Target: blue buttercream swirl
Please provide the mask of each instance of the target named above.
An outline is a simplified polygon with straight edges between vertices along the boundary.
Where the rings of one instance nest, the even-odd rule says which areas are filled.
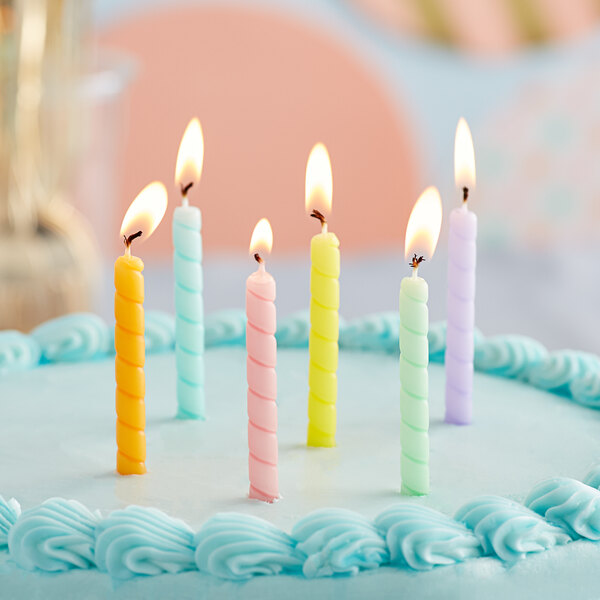
[[[91,313],[74,313],[47,321],[33,330],[30,335],[40,344],[42,352],[42,362],[71,362],[91,360],[108,352],[110,337],[107,326],[101,318]]]
[[[95,557],[99,570],[109,573],[113,578],[122,580],[131,578],[137,575],[157,575],[163,573],[177,573],[182,571],[195,569],[193,531],[183,522],[168,516],[158,509],[135,506],[131,506],[123,510],[115,511],[99,523],[96,530],[96,542]]]
[[[566,530],[574,538],[581,537],[596,541],[600,540],[600,491],[577,480],[561,477],[557,477],[543,481],[535,486],[526,499],[525,504],[550,522]]]
[[[175,320],[172,314],[161,311],[147,311],[145,314],[145,349],[147,353],[157,353],[167,351],[173,349],[175,344]]]
[[[595,355],[569,350],[561,350],[548,355],[544,361],[530,368],[528,376],[529,382],[536,387],[562,395],[569,395],[571,383],[576,379],[584,376],[589,372],[597,371],[600,367],[600,360]]]
[[[302,519],[292,528],[291,536],[297,543],[296,549],[306,556],[302,570],[305,577],[310,578],[343,574],[356,575],[360,570],[376,568],[390,559],[384,539],[371,522],[354,512],[341,509],[329,508],[315,511]]]
[[[0,374],[10,371],[19,370],[25,370],[38,365],[41,355],[41,349],[37,341],[33,338],[18,331],[7,330],[0,332]]]
[[[5,549],[8,545],[8,535],[10,530],[16,521],[20,514],[20,507],[18,502],[13,498],[6,500],[0,494],[0,549]]]
[[[481,341],[477,346],[474,356],[474,367],[479,371],[499,376],[514,378],[525,378],[531,369],[545,360],[548,354],[544,346],[532,339],[524,336],[509,335],[491,337]]]
[[[257,575],[276,575],[285,571],[295,571],[300,569],[303,563],[302,556],[296,552],[294,542],[291,537],[268,522],[253,516],[234,513],[216,514],[204,524],[194,538],[196,545],[195,561],[199,570],[224,579],[237,580],[245,580]]]
[[[395,312],[382,312],[353,320],[340,327],[340,346],[346,349],[357,350],[378,350],[392,353],[399,352],[399,327],[400,323],[399,314],[396,310]]]
[[[482,496],[467,503],[458,510],[455,519],[463,523],[474,532],[481,543],[486,554],[494,554],[504,561],[513,562],[523,558],[529,554],[544,551],[554,546],[568,543],[572,539],[564,530],[549,523],[537,514],[524,506],[508,499],[496,496]]]
[[[244,311],[235,309],[221,311],[208,315],[205,320],[205,345],[209,347],[223,345],[243,345],[245,342],[246,318]]]
[[[583,480],[583,483],[592,487],[596,489],[600,489],[600,464],[591,469]]]
[[[37,569],[49,572],[66,571],[75,568],[89,568],[94,566],[94,531],[99,518],[77,501],[53,498],[36,507],[24,511],[10,529],[8,536],[8,544],[11,557],[20,567],[29,570]]]
[[[309,334],[310,330],[310,320],[308,311],[299,311],[283,319],[277,326],[276,337],[278,347],[299,348],[308,347]]]
[[[595,408],[600,408],[600,369],[589,368],[586,372],[574,378],[569,385],[569,391],[573,399],[580,404]]]
[[[428,333],[429,358],[430,362],[443,363],[445,359],[447,323],[445,322],[437,322],[430,325]]]
[[[476,536],[462,524],[441,513],[425,506],[405,502],[388,508],[375,519],[375,524],[384,535],[390,552],[391,562],[395,564],[406,565],[416,570],[429,570],[436,566],[454,564],[482,555],[482,547]]]

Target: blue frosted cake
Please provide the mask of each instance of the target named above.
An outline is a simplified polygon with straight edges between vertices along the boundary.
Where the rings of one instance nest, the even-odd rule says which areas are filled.
[[[0,542],[0,598],[140,597],[315,598],[507,598],[588,598],[597,596],[600,545],[600,411],[600,360],[592,355],[570,351],[550,353],[531,339],[515,336],[475,339],[474,425],[459,428],[444,424],[444,325],[433,325],[430,332],[431,495],[420,498],[402,496],[399,466],[398,316],[381,314],[341,324],[337,448],[306,448],[307,349],[308,320],[299,314],[278,324],[279,473],[282,499],[272,505],[248,499],[244,314],[233,311],[210,316],[206,325],[207,422],[176,420],[172,317],[149,312],[146,321],[147,475],[122,477],[114,472],[114,368],[110,327],[94,315],[72,315],[43,325],[29,335],[0,332]]]

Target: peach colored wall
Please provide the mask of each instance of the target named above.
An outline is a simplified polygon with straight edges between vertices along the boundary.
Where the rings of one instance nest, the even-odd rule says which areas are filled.
[[[246,250],[255,221],[264,215],[272,221],[276,252],[307,250],[309,237],[319,229],[317,223],[304,215],[304,179],[307,156],[314,143],[321,140],[329,147],[334,176],[334,211],[330,223],[346,248],[358,249],[379,245],[402,244],[407,216],[419,192],[414,135],[398,117],[402,110],[393,106],[386,89],[364,62],[325,33],[275,13],[216,7],[181,7],[163,12],[152,12],[119,24],[101,34],[100,43],[132,52],[141,61],[141,71],[133,87],[123,170],[124,174],[118,221],[137,192],[152,179],[163,179],[170,190],[170,207],[164,222],[144,248],[144,256],[171,251],[171,214],[178,197],[172,180],[179,140],[190,117],[196,114],[204,125],[205,157],[202,181],[189,198],[202,207],[204,244],[207,250]]]

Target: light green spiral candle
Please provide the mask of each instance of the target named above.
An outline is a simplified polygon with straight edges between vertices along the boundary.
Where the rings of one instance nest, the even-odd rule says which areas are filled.
[[[404,277],[401,283],[400,298],[400,322],[399,343],[400,347],[401,413],[401,468],[403,493],[421,495],[429,493],[429,442],[428,369],[429,355],[427,334],[429,325],[427,304],[428,296],[428,284],[422,277]]]
[[[400,428],[402,493],[413,495],[427,495],[430,489],[429,462],[429,434],[428,374],[429,352],[427,335],[429,327],[428,306],[428,286],[426,281],[417,275],[419,266],[426,258],[414,254],[410,263],[413,270],[411,277],[405,277],[401,283],[399,302],[400,320],[399,340],[400,352],[400,391],[401,424]],[[407,225],[405,248],[406,256],[418,249],[429,257],[433,256],[441,228],[442,208],[440,196],[436,188],[432,187],[426,189],[415,204]]]

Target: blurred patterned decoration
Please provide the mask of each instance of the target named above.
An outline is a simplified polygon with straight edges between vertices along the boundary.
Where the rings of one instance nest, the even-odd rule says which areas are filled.
[[[590,32],[600,24],[600,3],[596,0],[349,0],[375,19],[403,35],[411,35],[479,54],[497,55],[506,53],[530,44],[540,44],[553,40],[564,40],[577,37]]]
[[[72,206],[76,167],[84,150],[88,103],[82,81],[88,67],[84,38],[88,30],[88,3],[81,0],[0,0],[0,202],[0,329],[11,328],[26,330],[47,319],[67,312],[89,309],[97,266],[97,253],[89,225]]]
[[[600,87],[597,83],[597,66],[600,60],[600,47],[590,51],[583,64],[573,65],[559,77],[528,81],[513,98],[489,115],[481,129],[482,142],[479,153],[478,174],[486,217],[482,225],[481,236],[496,247],[514,244],[544,251],[553,248],[567,248],[597,240],[600,220],[600,170],[594,167],[600,155]]]

